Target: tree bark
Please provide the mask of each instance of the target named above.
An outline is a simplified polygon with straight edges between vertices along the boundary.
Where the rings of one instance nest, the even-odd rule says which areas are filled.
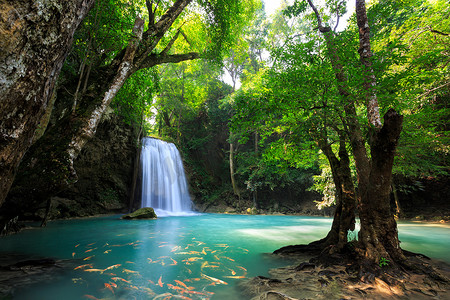
[[[52,95],[55,84],[65,59],[70,50],[74,33],[80,23],[92,7],[94,0],[47,0],[38,2],[33,1],[1,0],[0,5],[0,67],[0,202],[1,207],[11,186],[18,166],[25,153],[31,145],[36,129]]]
[[[399,244],[397,226],[390,204],[390,197],[392,170],[395,152],[402,127],[403,116],[399,115],[395,110],[391,109],[384,116],[384,122],[383,126],[380,130],[373,134],[373,139],[371,147],[372,166],[369,179],[369,184],[360,202],[359,213],[361,225],[361,229],[359,233],[359,243],[360,241],[359,253],[364,257],[372,260],[378,262],[381,257],[395,261],[401,261],[405,259]]]
[[[345,137],[343,133],[339,133],[339,147],[338,158],[333,151],[326,134],[320,137],[316,136],[315,137],[319,147],[327,158],[331,168],[333,180],[336,190],[335,196],[336,202],[336,206],[332,226],[326,237],[310,244],[325,248],[331,246],[331,251],[341,251],[348,241],[348,232],[355,230],[355,220],[356,198],[350,167],[350,161],[346,147]]]
[[[234,156],[234,146],[232,142],[230,142],[229,164],[230,170],[230,174],[231,182],[234,194],[238,196],[239,202],[238,204],[240,205],[240,198],[241,200],[240,192],[237,186],[235,178]]]

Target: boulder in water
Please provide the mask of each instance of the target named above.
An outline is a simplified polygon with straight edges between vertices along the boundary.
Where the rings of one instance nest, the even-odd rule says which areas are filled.
[[[141,208],[129,214],[122,216],[122,219],[156,219],[157,217],[156,213],[155,213],[153,208],[149,207],[143,207],[145,208]]]

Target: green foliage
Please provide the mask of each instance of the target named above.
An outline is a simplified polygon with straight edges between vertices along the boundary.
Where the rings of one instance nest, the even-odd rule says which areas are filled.
[[[260,6],[260,2],[253,0],[213,0],[211,1],[199,0],[199,2],[206,12],[205,18],[206,24],[206,31],[208,34],[208,44],[204,57],[216,62],[221,63],[224,54],[224,50],[228,50],[234,44],[236,39],[240,34],[244,28],[252,18],[251,17],[256,9]]]
[[[390,260],[383,257],[382,256],[379,260],[379,265],[381,268],[389,266],[390,262]]]
[[[74,37],[73,48],[68,58],[65,63],[65,70],[70,71],[72,75],[76,75],[83,63],[97,67],[107,64],[113,59],[116,54],[126,46],[129,40],[134,22],[136,16],[145,12],[145,0],[136,0],[132,3],[124,0],[97,0],[95,4],[76,32]]]
[[[446,34],[450,33],[450,4],[446,1],[391,1],[375,2],[369,11],[369,16],[377,20],[374,30],[376,31],[374,47],[375,51],[379,52],[390,62],[384,70],[384,80],[389,79],[380,90],[388,91],[396,100],[395,106],[404,114],[403,128],[393,172],[397,174],[414,177],[439,176],[446,176],[449,170],[448,157],[449,132],[446,124],[450,114],[448,103],[450,96],[450,88],[448,82],[450,75],[450,57],[447,51],[449,38]]]
[[[144,69],[137,72],[130,77],[113,100],[111,106],[115,109],[116,113],[123,117],[124,121],[128,124],[142,124],[145,120],[149,120],[152,116],[151,108],[153,103],[153,98],[158,90],[159,76],[155,69]]]

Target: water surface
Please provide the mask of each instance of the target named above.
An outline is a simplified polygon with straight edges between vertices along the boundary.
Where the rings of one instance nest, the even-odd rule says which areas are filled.
[[[282,266],[290,263],[267,255],[282,246],[307,243],[325,236],[331,225],[331,219],[322,217],[225,215],[217,214],[205,214],[191,217],[167,217],[154,220],[120,220],[120,216],[116,216],[52,222],[44,229],[33,229],[1,239],[0,250],[36,256],[51,257],[73,261],[73,266],[62,271],[60,276],[53,281],[41,283],[16,291],[14,299],[122,299],[162,299],[171,294],[181,299],[242,299],[236,286],[239,280],[259,275],[266,275],[269,268]],[[449,262],[450,226],[445,224],[424,224],[403,222],[398,225],[403,248]]]

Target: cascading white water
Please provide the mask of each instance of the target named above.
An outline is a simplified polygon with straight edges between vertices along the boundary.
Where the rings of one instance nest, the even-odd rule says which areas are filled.
[[[171,216],[190,215],[195,214],[191,209],[192,203],[190,198],[182,162],[179,152],[174,144],[165,142],[157,139],[145,137],[143,140],[143,146],[141,154],[142,180],[142,190],[141,207],[152,207],[158,216]]]

